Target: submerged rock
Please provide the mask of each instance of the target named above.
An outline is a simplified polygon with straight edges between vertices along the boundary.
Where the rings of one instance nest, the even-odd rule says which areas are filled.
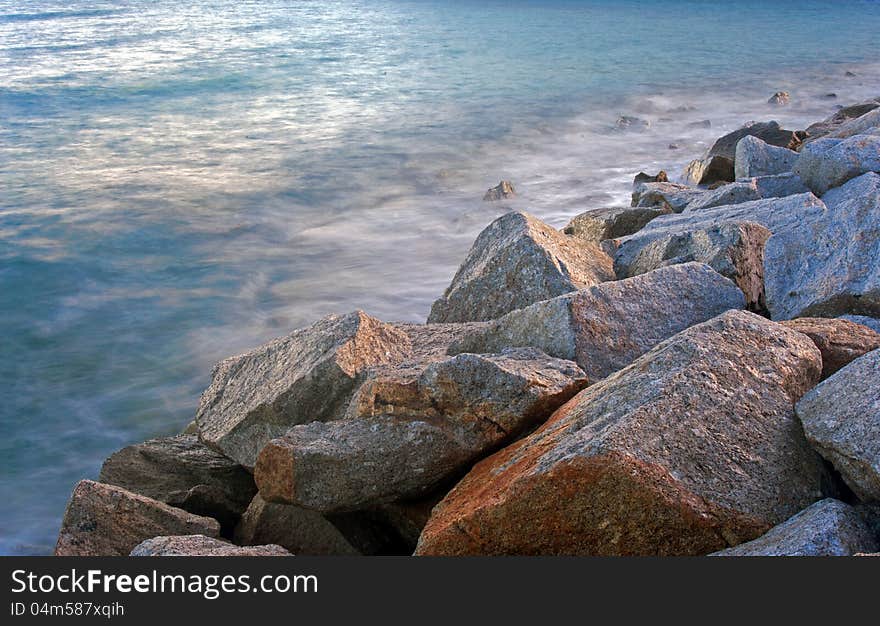
[[[103,483],[114,485],[196,514],[215,518],[220,522],[225,534],[229,534],[255,494],[256,488],[252,476],[240,465],[204,445],[195,435],[179,435],[172,437],[155,439],[123,448],[109,457],[103,464],[99,479]]]
[[[856,509],[840,501],[828,498],[816,503],[774,528],[760,538],[713,554],[712,556],[851,556],[859,552],[878,549],[878,545],[874,537]]]
[[[360,311],[343,316],[328,316],[310,327],[293,332],[242,355],[223,360],[214,368],[211,384],[202,396],[196,418],[202,441],[246,467],[253,467],[258,453],[270,439],[281,435],[294,425],[314,421],[337,419],[343,412],[365,371],[372,366],[400,361],[412,354],[412,344],[407,334]]]
[[[821,484],[827,477],[820,458],[809,448],[794,414],[793,403],[818,380],[822,362],[819,352],[807,337],[748,312],[731,311],[688,329],[663,342],[624,369],[578,394],[534,433],[479,463],[436,507],[420,539],[416,555],[516,554],[645,555],[705,554],[758,537],[822,496]]]
[[[781,91],[773,94],[768,100],[768,104],[776,106],[785,106],[790,104],[791,100],[790,94],[787,92]]]
[[[417,380],[388,374],[367,384],[356,397],[353,419],[324,424],[317,423],[295,427],[284,436],[269,443],[259,457],[255,473],[262,496],[271,501],[290,503],[325,512],[351,511],[390,502],[424,496],[486,454],[544,419],[587,384],[587,378],[575,363],[548,357],[536,349],[517,349],[497,355],[464,354],[428,366]]]
[[[822,379],[827,378],[857,358],[880,347],[880,335],[869,327],[842,319],[814,318],[799,318],[780,322],[780,323],[809,337],[821,352],[823,364]]]
[[[614,279],[611,258],[597,246],[572,239],[527,213],[512,212],[498,218],[480,234],[443,296],[433,303],[428,323],[481,321],[495,319],[510,311],[565,293]]]
[[[266,545],[243,547],[237,546],[225,541],[202,535],[188,535],[186,536],[161,536],[146,540],[135,547],[129,555],[135,557],[179,556],[226,557],[249,557],[294,556],[279,545]]]
[[[642,228],[650,221],[656,217],[673,212],[666,205],[656,207],[635,207],[596,209],[582,213],[573,218],[561,231],[565,234],[590,243],[599,244],[603,241],[622,237],[636,232]]]
[[[633,278],[607,283],[535,304],[507,315],[479,330],[464,336],[450,347],[450,353],[496,353],[510,347],[529,346],[537,348],[552,356],[577,362],[592,382],[599,380],[620,369],[661,341],[688,327],[709,319],[729,309],[742,309],[745,305],[743,294],[734,283],[703,264],[689,263],[659,269]]]
[[[497,186],[487,190],[483,197],[483,201],[496,201],[513,198],[517,195],[512,183],[506,180],[502,180]]]
[[[765,249],[765,282],[767,306],[774,320],[808,316],[831,317],[847,313],[880,316],[880,194],[880,176],[870,172],[822,196],[827,209],[809,214],[790,214],[795,221],[783,229],[767,226],[774,232]]]
[[[806,437],[818,452],[832,464],[855,494],[864,501],[880,501],[880,383],[880,348],[852,361],[803,397],[797,404],[797,414],[803,424]]]
[[[821,195],[832,188],[840,186],[852,179],[869,172],[880,172],[880,136],[856,135],[844,140],[828,138],[819,139],[804,146],[794,166],[793,170],[814,193]]]
[[[754,311],[762,311],[764,307],[764,247],[771,234],[769,230],[759,224],[743,221],[672,233],[652,240],[639,248],[634,256],[621,255],[616,262],[615,269],[619,278],[627,278],[640,275],[660,268],[690,262],[705,263],[722,275],[734,281],[744,294],[747,308]]]
[[[738,142],[735,155],[735,177],[738,179],[781,174],[791,172],[798,157],[798,153],[783,147],[773,146],[754,136],[746,136]]]
[[[55,556],[127,556],[141,541],[163,535],[184,535],[199,534],[215,537],[219,536],[220,526],[216,520],[192,514],[153,499],[133,493],[122,488],[82,479],[75,487],[65,512],[55,550]]]

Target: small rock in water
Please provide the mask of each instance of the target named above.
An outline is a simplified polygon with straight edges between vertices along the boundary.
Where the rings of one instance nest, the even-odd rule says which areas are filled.
[[[626,130],[638,128],[649,128],[651,124],[648,120],[636,117],[623,115],[618,118],[615,124],[615,127],[620,130]]]
[[[835,99],[837,98],[837,94],[835,93],[827,93],[822,96],[823,99]]]
[[[668,149],[673,150],[677,150],[680,148],[678,144],[677,144],[672,143],[668,145]]]
[[[641,183],[654,182],[668,182],[668,177],[665,170],[661,170],[655,175],[651,175],[644,172],[641,172],[634,177],[633,186],[635,187]]]
[[[497,186],[489,189],[483,197],[483,201],[496,201],[513,198],[517,195],[512,183],[506,180],[502,180]]]
[[[857,74],[851,71],[846,71],[845,74],[846,77],[853,77],[857,76]]]
[[[768,101],[768,104],[779,106],[784,106],[790,104],[791,98],[789,92],[780,91],[773,94]]]
[[[709,128],[713,125],[710,120],[702,120],[700,121],[692,122],[688,124],[689,127],[698,128]]]

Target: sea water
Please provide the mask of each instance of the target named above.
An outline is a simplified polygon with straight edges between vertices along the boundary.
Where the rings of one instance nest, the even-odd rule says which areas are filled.
[[[776,119],[791,129],[833,114],[835,106],[880,95],[880,3],[873,1],[668,1],[264,0],[130,0],[95,2],[0,0],[0,554],[50,553],[70,489],[82,477],[96,478],[102,460],[120,446],[180,431],[191,419],[214,362],[332,313],[360,308],[385,320],[423,321],[479,231],[507,209],[527,210],[556,226],[585,209],[628,204],[631,178],[640,170],[677,174],[718,136],[751,120]],[[507,203],[482,203],[483,192],[503,178],[512,180],[520,196]],[[791,92],[792,105],[775,109],[765,102],[779,90]],[[623,114],[649,123],[621,131],[614,123]]]

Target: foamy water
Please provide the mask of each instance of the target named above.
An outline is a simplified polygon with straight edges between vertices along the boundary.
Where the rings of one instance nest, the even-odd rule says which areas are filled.
[[[876,2],[464,2],[433,1],[237,2],[0,2],[0,518],[0,553],[45,553],[51,549],[67,496],[78,478],[95,476],[103,458],[122,445],[178,431],[191,419],[213,362],[330,313],[361,308],[383,319],[421,321],[449,281],[478,231],[509,208],[527,210],[555,225],[586,209],[627,203],[633,174],[663,168],[675,176],[718,137],[750,120],[776,119],[793,129],[830,115],[836,106],[880,95],[880,5]],[[502,178],[512,179],[520,196],[507,204],[481,203],[482,193]],[[622,132],[613,127],[619,114],[643,118],[650,127]],[[772,109],[765,100],[778,89],[792,92],[792,106]]]

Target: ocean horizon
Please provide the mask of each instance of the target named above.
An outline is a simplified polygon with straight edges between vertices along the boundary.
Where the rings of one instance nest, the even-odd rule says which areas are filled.
[[[179,432],[191,421],[214,363],[328,315],[360,309],[387,321],[424,322],[434,300],[442,294],[477,233],[506,210],[526,210],[558,228],[586,209],[628,205],[633,175],[663,169],[676,180],[690,161],[702,157],[716,138],[751,121],[777,120],[784,128],[801,129],[834,113],[837,107],[880,96],[880,2],[867,0],[828,2],[567,1],[365,0],[234,2],[230,0],[82,2],[0,0],[0,381],[0,512],[0,555],[50,554],[71,489],[80,478],[96,478],[103,459],[124,445]],[[503,179],[513,181],[519,197],[500,203],[482,202],[483,193]],[[791,93],[791,105],[775,108],[766,102],[778,90]],[[640,120],[625,129],[617,123],[622,115]]]

